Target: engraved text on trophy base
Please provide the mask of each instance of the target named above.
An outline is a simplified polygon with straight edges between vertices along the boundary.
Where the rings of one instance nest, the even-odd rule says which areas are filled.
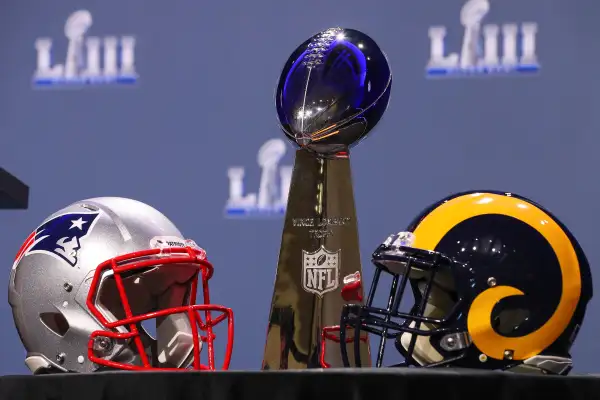
[[[333,236],[333,231],[328,227],[341,226],[345,226],[352,220],[348,217],[326,217],[322,218],[293,218],[293,227],[299,227],[316,228],[308,230],[309,237],[312,239],[321,239]]]

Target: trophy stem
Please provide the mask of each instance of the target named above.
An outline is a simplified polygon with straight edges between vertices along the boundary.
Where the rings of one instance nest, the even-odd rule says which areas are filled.
[[[343,277],[359,271],[362,277],[356,214],[349,156],[346,151],[328,159],[300,148],[296,153],[294,168],[292,175],[269,320],[269,324],[262,369],[289,369],[320,368],[322,327],[339,325],[342,308],[345,302],[341,295]],[[332,342],[326,343],[325,360],[331,367],[343,367],[339,343]],[[370,350],[367,339],[360,347],[362,366],[370,367]],[[353,351],[353,346],[348,346],[349,353]],[[353,355],[349,354],[349,359],[354,360]]]

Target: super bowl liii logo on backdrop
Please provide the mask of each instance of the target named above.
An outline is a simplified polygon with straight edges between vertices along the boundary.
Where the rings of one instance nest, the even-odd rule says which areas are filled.
[[[73,85],[108,84],[134,84],[138,78],[135,68],[135,36],[128,35],[119,37],[109,35],[102,37],[85,36],[92,25],[93,21],[91,13],[86,10],[77,10],[67,18],[64,28],[67,45],[66,51],[63,57],[54,57],[64,62],[52,65],[52,57],[56,56],[53,46],[53,39],[48,37],[38,38],[35,42],[35,47],[37,54],[37,66],[33,79],[33,85],[39,87]]]
[[[460,53],[454,52],[445,55],[445,42],[447,31],[446,26],[434,26],[429,28],[430,48],[430,58],[426,68],[426,76],[433,77],[461,76],[537,72],[540,68],[536,54],[536,37],[538,29],[537,24],[532,22],[520,23],[506,23],[501,25],[493,24],[482,25],[482,21],[490,10],[490,4],[488,0],[468,0],[464,5],[460,13],[460,21],[463,27],[462,43]]]
[[[245,168],[240,166],[228,168],[229,186],[229,198],[225,210],[226,217],[250,217],[281,216],[285,215],[293,166],[286,165],[282,166],[279,165],[286,152],[286,143],[281,139],[271,139],[264,143],[258,151],[257,160],[258,164],[261,169],[260,181],[257,193],[244,193]]]

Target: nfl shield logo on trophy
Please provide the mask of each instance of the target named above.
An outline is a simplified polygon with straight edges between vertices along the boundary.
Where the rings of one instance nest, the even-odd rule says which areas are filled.
[[[304,290],[309,293],[315,294],[320,297],[327,293],[336,290],[339,284],[339,276],[340,250],[333,252],[329,251],[322,246],[316,252],[308,252],[303,249],[303,270],[302,285]]]

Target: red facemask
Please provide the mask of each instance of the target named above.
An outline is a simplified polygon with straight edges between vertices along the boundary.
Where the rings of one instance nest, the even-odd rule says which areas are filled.
[[[207,261],[205,251],[197,247],[191,240],[189,247],[169,247],[140,251],[119,256],[101,263],[97,268],[91,282],[87,302],[88,309],[98,320],[105,330],[96,330],[91,334],[88,346],[88,357],[90,361],[101,366],[126,370],[215,370],[214,327],[226,320],[227,341],[222,369],[227,370],[230,363],[234,333],[232,309],[210,303],[208,282],[213,273],[213,265]],[[156,319],[156,339],[152,338],[141,326],[141,322]],[[199,279],[201,279],[203,304],[195,303]],[[205,353],[206,363],[201,362],[201,354],[205,343],[207,349]],[[117,346],[121,355],[114,354]],[[150,357],[147,351],[150,346],[152,350]],[[127,361],[127,355],[136,362]]]

